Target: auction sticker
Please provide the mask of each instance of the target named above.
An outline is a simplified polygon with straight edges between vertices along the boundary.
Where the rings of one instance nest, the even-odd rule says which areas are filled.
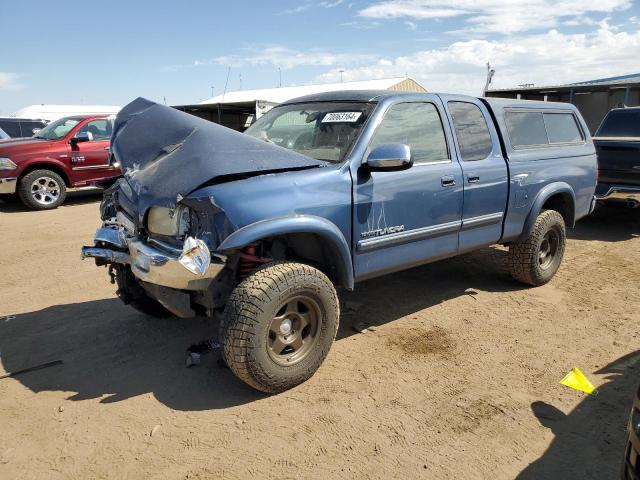
[[[334,112],[326,114],[322,120],[322,123],[347,122],[356,122],[359,118],[363,112]]]

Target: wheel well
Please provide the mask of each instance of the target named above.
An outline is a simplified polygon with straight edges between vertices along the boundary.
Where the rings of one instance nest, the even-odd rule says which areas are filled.
[[[318,234],[310,233],[291,233],[272,238],[266,239],[260,241],[263,251],[263,256],[277,260],[290,260],[308,264],[317,268],[324,273],[336,284],[347,286],[347,280],[342,258],[338,249],[330,242]]]
[[[573,199],[569,193],[556,193],[547,199],[542,207],[543,210],[554,210],[560,213],[568,227],[574,227],[575,208]]]
[[[48,163],[38,163],[30,165],[22,172],[18,181],[19,181],[26,175],[31,172],[35,170],[44,169],[49,170],[56,173],[61,176],[64,181],[66,186],[68,187],[70,186],[70,182],[64,170],[60,167],[54,164]]]

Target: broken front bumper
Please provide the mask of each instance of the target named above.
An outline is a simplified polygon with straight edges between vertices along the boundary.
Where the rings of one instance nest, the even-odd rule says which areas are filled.
[[[107,263],[117,263],[130,265],[132,273],[141,281],[180,290],[190,290],[197,291],[207,289],[211,282],[224,268],[227,259],[211,254],[209,264],[204,266],[202,275],[193,273],[180,260],[184,252],[159,242],[153,246],[135,237],[128,237],[123,229],[103,227],[96,232],[95,246],[86,246],[82,248],[82,258],[95,258]]]

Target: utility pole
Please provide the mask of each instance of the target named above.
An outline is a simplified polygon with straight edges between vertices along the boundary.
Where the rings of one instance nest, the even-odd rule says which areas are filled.
[[[214,96],[214,86],[209,87],[211,88],[211,98],[215,97]]]
[[[282,75],[281,68],[282,67],[278,66],[279,78],[279,87],[282,87]]]
[[[343,83],[343,75],[344,71],[342,68],[340,71],[339,69],[340,77],[340,83]]]
[[[239,77],[239,90],[242,90],[242,75],[240,72]]]
[[[495,70],[491,68],[490,62],[487,62],[486,65],[487,69],[486,80],[483,91],[482,96],[486,96],[486,94],[492,81],[493,77],[495,73]]]

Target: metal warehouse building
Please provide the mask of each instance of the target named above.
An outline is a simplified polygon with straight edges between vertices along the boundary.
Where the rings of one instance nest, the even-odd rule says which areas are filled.
[[[252,120],[260,117],[274,106],[297,97],[318,93],[345,90],[386,90],[416,92],[426,92],[426,89],[411,78],[400,77],[394,78],[364,81],[346,82],[252,90],[232,91],[193,105],[173,106],[175,108],[236,130],[242,131],[248,127]]]
[[[564,85],[540,87],[528,86],[512,89],[498,89],[486,91],[486,97],[518,98],[522,99],[566,102],[574,104],[581,112],[592,134],[596,131],[602,120],[608,111],[613,108],[625,106],[640,106],[640,73],[600,79]]]

